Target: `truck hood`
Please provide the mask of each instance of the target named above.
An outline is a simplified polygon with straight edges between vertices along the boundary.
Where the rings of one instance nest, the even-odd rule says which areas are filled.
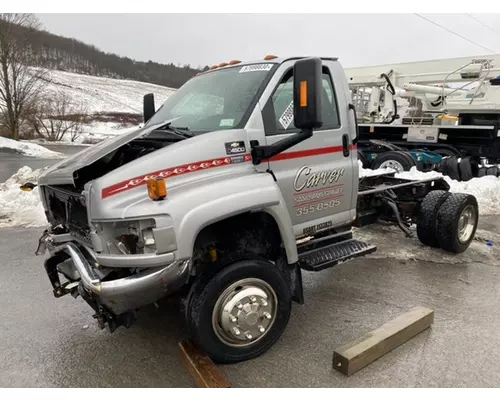
[[[133,131],[110,138],[77,153],[51,166],[38,178],[38,185],[46,185],[50,183],[52,185],[74,185],[75,181],[75,172],[84,167],[91,164],[131,141],[142,136],[146,135],[152,131],[174,120],[169,120],[153,125],[143,127]]]

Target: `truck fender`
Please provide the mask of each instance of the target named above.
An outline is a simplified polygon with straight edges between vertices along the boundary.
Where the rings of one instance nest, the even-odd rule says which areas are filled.
[[[175,221],[178,246],[177,259],[191,258],[196,238],[203,228],[222,220],[250,211],[261,211],[269,213],[276,221],[289,263],[295,263],[298,259],[295,238],[290,217],[287,211],[286,204],[278,187],[271,176],[272,175],[261,173],[237,177],[210,184],[209,191],[203,184],[194,189],[184,191],[176,203],[185,207],[185,212],[178,213],[184,217],[179,221]]]

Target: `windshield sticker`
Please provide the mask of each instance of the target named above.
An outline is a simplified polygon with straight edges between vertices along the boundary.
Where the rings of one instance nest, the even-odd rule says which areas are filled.
[[[221,119],[220,124],[219,126],[221,127],[226,126],[230,126],[231,128],[234,124],[234,119]]]
[[[260,71],[268,71],[272,69],[273,65],[274,64],[256,64],[254,65],[250,65],[244,66],[240,69],[239,73],[249,72]]]
[[[294,117],[293,106],[293,99],[292,101],[289,105],[285,110],[279,119],[280,124],[281,124],[284,129],[288,129],[288,128],[293,121]]]
[[[246,152],[246,147],[244,141],[237,141],[233,142],[229,142],[225,143],[226,154],[230,155],[234,155],[244,153]]]

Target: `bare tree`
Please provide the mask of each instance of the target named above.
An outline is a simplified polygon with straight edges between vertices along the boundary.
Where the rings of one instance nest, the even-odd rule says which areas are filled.
[[[88,122],[89,117],[84,107],[71,103],[66,93],[60,92],[43,101],[39,101],[34,110],[30,112],[29,121],[30,125],[38,136],[49,141],[60,141],[69,133],[70,139],[73,143],[82,133],[84,124]]]
[[[0,110],[3,114],[2,123],[12,139],[18,140],[25,107],[35,102],[42,86],[46,82],[44,78],[46,73],[43,69],[30,67],[31,48],[29,42],[29,34],[41,27],[34,14],[0,13]]]

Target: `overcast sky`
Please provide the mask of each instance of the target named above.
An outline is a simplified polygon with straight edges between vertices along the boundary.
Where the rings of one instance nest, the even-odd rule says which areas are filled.
[[[187,14],[38,14],[46,30],[62,36],[73,37],[103,50],[142,61],[150,60],[164,63],[187,64],[197,67],[237,59],[244,61],[262,58],[266,53],[281,56],[303,55],[336,56],[345,67],[382,64],[407,61],[492,54],[479,44],[500,55],[500,14],[471,14],[476,20],[465,14],[423,14],[423,16],[477,44],[473,44],[413,14]]]

